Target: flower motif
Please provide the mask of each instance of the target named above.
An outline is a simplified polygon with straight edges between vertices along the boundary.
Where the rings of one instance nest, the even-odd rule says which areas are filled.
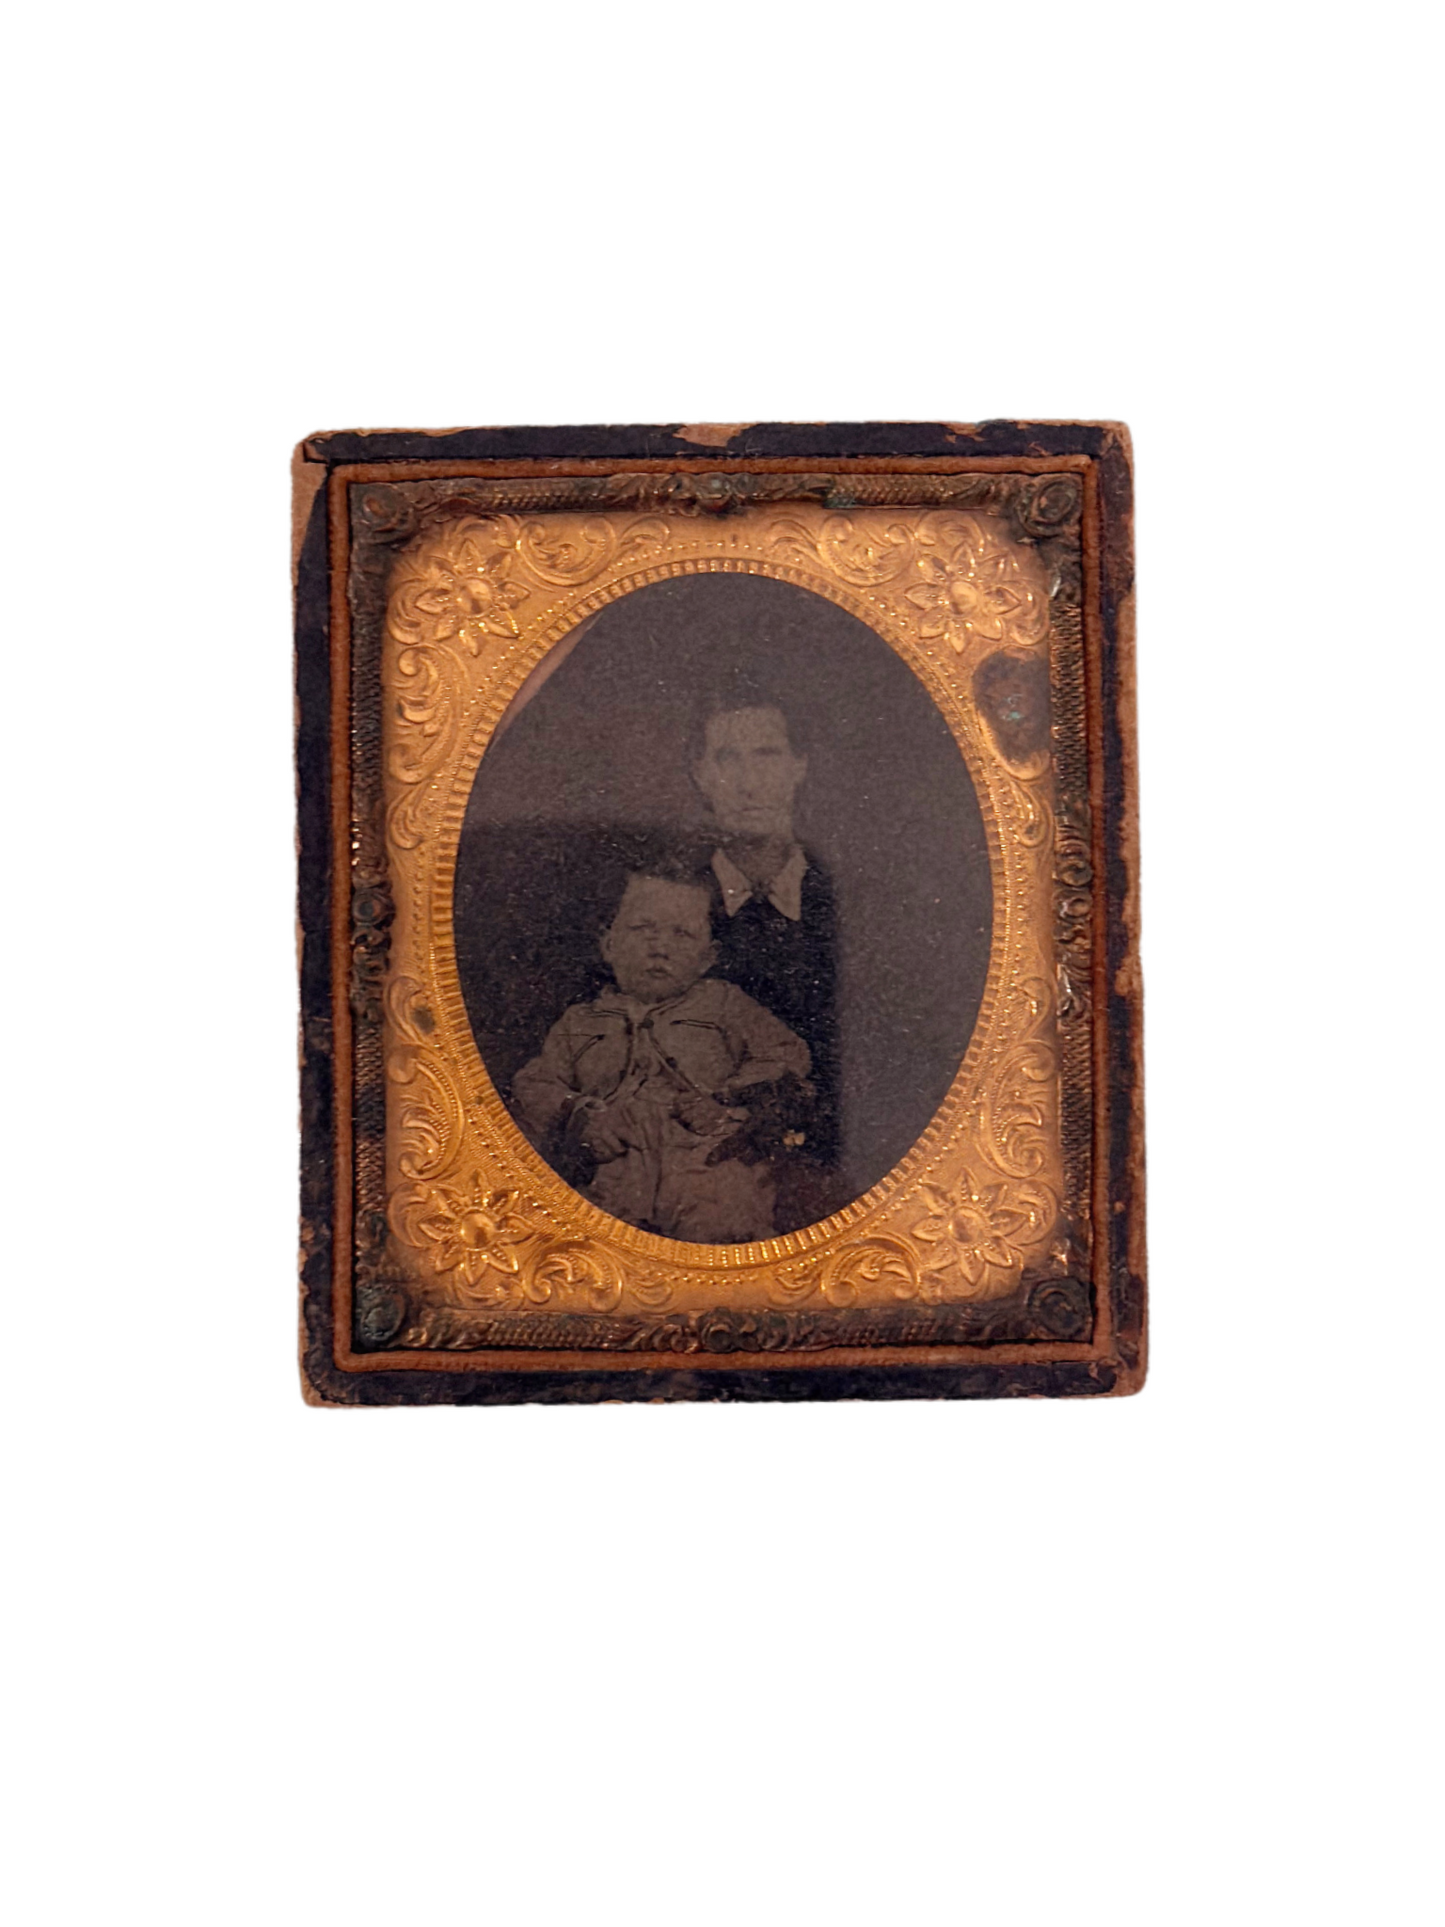
[[[513,609],[531,593],[524,585],[508,579],[515,557],[510,548],[485,549],[475,537],[467,536],[450,553],[429,558],[427,583],[412,592],[412,607],[428,620],[433,642],[458,641],[476,656],[485,636],[516,636],[519,632]]]
[[[914,1227],[913,1237],[936,1248],[923,1266],[928,1273],[957,1267],[971,1287],[981,1285],[990,1265],[1009,1270],[1019,1262],[1019,1253],[1008,1240],[1033,1227],[1036,1212],[1017,1201],[1009,1201],[1005,1183],[981,1186],[966,1167],[952,1193],[925,1182],[920,1188],[933,1213]]]
[[[1027,644],[1042,641],[1048,630],[1048,606],[1042,583],[1033,580],[1027,555],[988,530],[980,520],[970,517],[953,524],[961,537],[946,559],[935,555],[919,557],[919,568],[926,580],[906,592],[907,599],[922,612],[919,634],[925,639],[944,639],[961,655],[973,642]]]
[[[434,1261],[439,1271],[459,1271],[469,1286],[476,1286],[489,1268],[509,1275],[518,1272],[519,1261],[514,1248],[532,1235],[528,1224],[512,1210],[518,1195],[515,1191],[485,1193],[479,1176],[474,1175],[468,1189],[433,1188],[428,1199],[429,1214],[419,1219],[417,1229],[435,1245]]]

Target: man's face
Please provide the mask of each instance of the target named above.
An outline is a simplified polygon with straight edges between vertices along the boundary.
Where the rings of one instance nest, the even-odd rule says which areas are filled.
[[[614,921],[602,939],[602,955],[612,970],[619,990],[644,1002],[658,1002],[681,994],[705,973],[717,956],[711,936],[708,893],[703,887],[651,877],[635,877],[629,881]]]
[[[720,830],[727,835],[761,838],[793,835],[792,814],[795,796],[807,770],[807,760],[791,750],[784,716],[776,708],[742,708],[713,715],[707,721],[704,749],[694,769],[695,781],[710,804]]]

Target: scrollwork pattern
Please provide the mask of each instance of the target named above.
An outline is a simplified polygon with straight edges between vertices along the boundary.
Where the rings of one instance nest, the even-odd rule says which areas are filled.
[[[1056,1104],[1057,1057],[1053,1042],[1053,999],[1049,985],[1039,978],[1026,980],[1016,991],[1009,1047],[1002,1052],[984,1082],[979,1111],[979,1141],[992,1167],[1010,1178],[1037,1178],[1049,1158],[1048,1130]]]
[[[603,516],[592,516],[559,531],[553,522],[534,520],[523,524],[518,540],[519,554],[531,572],[548,585],[569,587],[584,583],[619,561],[630,561],[666,541],[667,525],[660,517],[646,517],[619,528]]]
[[[820,1267],[816,1282],[817,1293],[831,1306],[841,1308],[874,1298],[880,1291],[895,1299],[909,1299],[917,1294],[920,1276],[917,1251],[906,1239],[895,1236],[875,1236],[847,1244]]]
[[[825,1306],[788,1311],[772,1307],[715,1306],[654,1317],[585,1316],[565,1307],[545,1307],[521,1317],[437,1304],[426,1307],[396,1342],[406,1348],[475,1349],[491,1347],[570,1350],[591,1348],[688,1356],[702,1354],[818,1352],[850,1347],[950,1345],[984,1346],[1045,1340],[1077,1342],[1087,1337],[1090,1318],[1089,1289],[1076,1278],[1061,1276],[1030,1282],[1010,1299],[933,1305],[918,1304],[855,1305],[839,1311]],[[389,1306],[385,1315],[391,1326],[396,1312]]]
[[[411,1270],[407,1342],[454,1344],[480,1320],[593,1319],[597,1331],[626,1309],[643,1334],[595,1341],[697,1348],[825,1342],[796,1319],[860,1317],[890,1305],[920,1318],[1027,1300],[1033,1330],[1078,1324],[1057,1292],[1051,1327],[1037,1278],[1066,1218],[1058,1139],[1058,1018],[1076,1013],[1066,921],[1088,897],[1087,841],[1056,815],[1051,759],[1011,767],[968,708],[968,677],[995,650],[1046,652],[1050,636],[1047,574],[1026,537],[1035,528],[1056,547],[1077,505],[1077,488],[1008,493],[995,478],[968,478],[968,507],[858,507],[845,500],[839,478],[802,478],[787,492],[774,477],[604,477],[588,506],[569,513],[447,512],[434,522],[406,507],[404,486],[377,489],[368,513],[398,550],[385,623],[387,835],[400,878],[384,1006],[390,1232]],[[767,1261],[700,1247],[673,1247],[604,1220],[524,1155],[485,1076],[429,934],[449,887],[444,822],[456,823],[475,762],[479,716],[500,714],[499,690],[515,688],[582,608],[673,572],[736,567],[778,575],[831,596],[873,623],[914,664],[951,722],[996,830],[996,939],[985,1021],[923,1152],[883,1183],[861,1221],[839,1226],[811,1251],[785,1240]],[[393,1321],[395,1303],[384,1293],[368,1315],[374,1334]],[[996,1316],[990,1329],[1025,1329],[1022,1311]]]
[[[469,685],[463,659],[476,659],[492,641],[513,639],[520,633],[516,611],[534,592],[516,573],[519,524],[512,516],[465,517],[438,534],[424,535],[399,557],[393,569],[387,624],[391,679],[397,711],[406,728],[395,735],[388,758],[388,773],[402,788],[388,816],[391,839],[404,850],[417,848],[425,834],[426,780],[445,763],[454,745],[461,707]]]
[[[1000,762],[997,781],[999,791],[1010,804],[1010,832],[1016,847],[1031,854],[1045,851],[1052,842],[1053,816],[1048,799],[1037,779],[1023,779]]]
[[[881,521],[875,516],[829,515],[815,531],[788,517],[773,525],[772,540],[775,551],[824,562],[841,580],[859,588],[875,588],[895,580],[913,565],[917,549],[917,534],[900,521]]]
[[[430,1047],[436,1026],[419,980],[399,974],[393,978],[385,994],[390,1044],[386,1060],[386,1077],[396,1093],[395,1148],[399,1172],[409,1183],[435,1178],[446,1172],[454,1160],[466,1128],[466,1110],[456,1083],[442,1056]]]

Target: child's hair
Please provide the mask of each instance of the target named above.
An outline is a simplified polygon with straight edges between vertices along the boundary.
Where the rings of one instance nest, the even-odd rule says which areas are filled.
[[[698,891],[706,899],[709,927],[715,924],[719,893],[715,875],[710,867],[701,867],[684,853],[667,853],[632,865],[626,872],[613,904],[611,916],[615,918],[628,886],[634,881],[655,880]]]

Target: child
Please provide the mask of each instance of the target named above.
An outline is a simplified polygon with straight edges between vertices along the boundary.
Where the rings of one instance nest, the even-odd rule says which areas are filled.
[[[773,1236],[774,1178],[766,1163],[731,1154],[750,1098],[785,1078],[806,1079],[810,1052],[794,1032],[735,986],[706,976],[717,955],[711,932],[711,887],[701,879],[634,873],[600,946],[615,983],[592,1002],[569,1007],[548,1035],[540,1054],[517,1073],[512,1091],[519,1118],[541,1147],[562,1131],[597,1159],[596,1174],[583,1193],[611,1215],[670,1237],[697,1242],[748,1242]]]

